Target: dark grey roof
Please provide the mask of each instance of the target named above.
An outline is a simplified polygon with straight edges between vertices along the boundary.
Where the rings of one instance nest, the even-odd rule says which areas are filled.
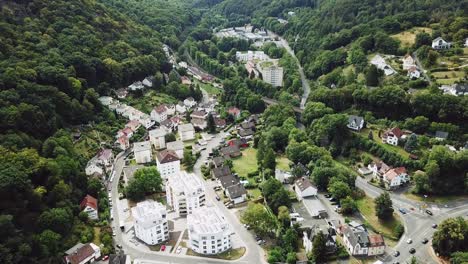
[[[254,131],[251,129],[240,129],[238,133],[241,137],[244,137],[254,135]]]
[[[223,166],[219,167],[213,168],[212,172],[214,177],[217,178],[219,178],[225,176],[230,175],[232,174],[230,168],[226,166]]]
[[[350,115],[348,118],[348,124],[352,124],[353,122],[357,125],[358,125],[365,120],[364,119],[364,118],[360,116]]]
[[[228,146],[223,148],[219,151],[224,155],[230,155],[228,156],[234,155],[238,155],[240,154],[240,150],[238,146]]]
[[[347,238],[348,240],[351,244],[353,248],[359,243],[362,247],[367,247],[369,243],[368,234],[365,230],[360,229],[356,229],[349,226],[344,227],[344,234]]]
[[[222,166],[225,160],[223,157],[216,157],[214,158],[213,159],[213,164],[216,166],[214,167],[218,167]]]
[[[455,90],[457,94],[461,94],[468,93],[468,84],[456,84],[455,89]]]
[[[435,136],[436,138],[440,138],[445,139],[447,138],[449,134],[448,132],[440,131],[436,131]]]
[[[219,180],[221,184],[225,189],[231,186],[235,185],[240,184],[240,183],[239,179],[235,177],[236,176],[230,174],[230,175],[223,176],[219,178]]]
[[[247,194],[247,192],[243,185],[239,183],[238,184],[227,187],[227,192],[228,192],[231,199],[234,199],[242,196],[246,194]]]
[[[122,255],[110,254],[109,257],[109,264],[125,264],[126,260],[126,255]]]

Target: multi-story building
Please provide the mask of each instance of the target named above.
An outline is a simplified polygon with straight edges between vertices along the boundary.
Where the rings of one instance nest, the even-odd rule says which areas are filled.
[[[136,206],[131,209],[134,221],[134,228],[136,237],[144,242],[149,245],[153,245],[161,243],[169,238],[169,232],[167,218],[167,214],[165,206],[153,200],[147,200],[137,204]]]
[[[202,182],[195,174],[184,171],[180,171],[178,174],[172,175],[168,177],[166,184],[166,192],[167,204],[174,209],[174,211],[178,213],[179,216],[183,216],[192,213],[194,209],[204,206],[206,201],[204,184]]]
[[[187,220],[189,235],[189,245],[192,250],[200,254],[209,255],[219,254],[231,248],[231,228],[222,214],[214,207],[202,207],[194,210],[193,213],[187,216]]]
[[[163,179],[167,179],[168,176],[175,175],[179,173],[180,171],[180,160],[176,152],[175,151],[166,149],[167,150],[160,151],[157,155],[157,159],[156,159],[158,171]]]
[[[259,68],[260,72],[261,72],[263,81],[270,84],[275,87],[281,87],[283,84],[283,68],[275,65],[271,65],[267,66],[261,64]]]
[[[151,162],[152,158],[152,152],[151,145],[150,141],[144,141],[142,142],[135,142],[133,147],[134,155],[136,162],[140,164],[143,163],[147,163]]]
[[[237,53],[236,51],[236,59],[239,61],[244,62],[252,60],[266,60],[270,59],[268,55],[267,55],[262,51],[252,51],[242,52],[238,51]]]
[[[151,119],[152,119],[159,123],[167,119],[168,115],[168,111],[166,106],[165,105],[161,105],[159,106],[154,108],[151,112]]]
[[[155,148],[158,149],[165,148],[166,146],[165,138],[166,134],[168,134],[167,130],[164,128],[161,127],[153,130],[150,130],[149,133],[150,141]]]

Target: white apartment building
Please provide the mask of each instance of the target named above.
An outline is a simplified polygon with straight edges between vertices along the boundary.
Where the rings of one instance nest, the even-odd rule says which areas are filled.
[[[174,142],[169,142],[166,144],[166,148],[169,150],[171,150],[175,151],[179,158],[182,159],[183,159],[184,145],[185,144],[181,141],[172,141]]]
[[[204,184],[202,182],[195,174],[184,171],[180,171],[178,174],[172,175],[168,177],[166,184],[166,192],[167,204],[174,209],[174,211],[178,213],[179,216],[183,216],[192,213],[194,209],[204,206],[206,201]]]
[[[194,126],[190,123],[186,124],[183,124],[178,126],[178,130],[179,136],[182,141],[187,141],[195,139],[195,131]]]
[[[270,84],[275,87],[281,87],[283,84],[283,69],[284,68],[273,65],[273,66],[262,67],[262,66],[259,67],[261,72],[263,81]]]
[[[157,107],[156,107],[152,110],[150,114],[152,119],[157,122],[160,123],[168,118],[168,113],[167,109],[165,105],[161,105]]]
[[[244,52],[237,51],[236,54],[236,59],[239,61],[244,62],[252,60],[268,60],[270,59],[268,55],[267,55],[262,51],[252,51],[248,50],[250,51]]]
[[[144,141],[142,142],[135,142],[133,147],[134,155],[136,162],[140,164],[143,163],[147,163],[151,162],[152,158],[152,152],[151,145],[150,141]]]
[[[180,160],[176,152],[175,151],[166,149],[166,150],[161,151],[157,154],[157,158],[156,161],[158,170],[162,178],[165,179],[170,176],[179,174],[180,170]]]
[[[231,248],[231,230],[230,226],[220,211],[219,211],[214,207],[202,207],[194,210],[193,213],[188,215],[187,220],[189,235],[189,245],[192,250],[200,254],[209,255],[219,254]]]
[[[167,215],[165,206],[153,200],[147,200],[137,204],[136,206],[131,209],[134,221],[134,228],[136,237],[144,242],[149,245],[153,245],[161,243],[169,238],[169,232],[167,220]]]
[[[165,137],[167,133],[166,129],[165,129],[161,127],[150,131],[149,130],[149,135],[151,144],[157,149],[161,149],[166,147]]]

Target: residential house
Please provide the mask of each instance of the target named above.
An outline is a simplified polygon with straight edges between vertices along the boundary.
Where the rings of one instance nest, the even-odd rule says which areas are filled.
[[[303,233],[303,243],[306,253],[308,253],[312,251],[313,244],[313,240],[315,236],[321,232],[325,237],[326,243],[326,250],[325,250],[327,254],[333,254],[337,249],[336,238],[336,234],[335,230],[328,225],[324,224],[326,225],[316,225],[311,228],[307,228]]]
[[[357,256],[367,256],[369,248],[369,240],[367,232],[364,228],[354,228],[350,226],[345,226],[343,232],[343,239],[344,245],[348,251],[350,255]]]
[[[128,86],[128,89],[132,91],[140,90],[144,89],[144,86],[142,82],[140,81],[136,81],[138,82],[135,82],[132,84]]]
[[[225,176],[230,176],[233,174],[228,166],[224,166],[223,164],[219,164],[219,165],[212,169],[211,173],[213,178],[218,179],[219,179]]]
[[[159,244],[169,239],[169,231],[167,217],[166,206],[160,203],[150,199],[142,202],[137,203],[137,205],[131,209],[134,225],[134,232],[136,237],[140,240],[149,245],[154,245]]]
[[[309,215],[314,218],[319,218],[323,219],[327,217],[328,215],[327,210],[321,201],[316,197],[307,197],[299,199],[301,200]]]
[[[79,243],[74,246],[65,252],[64,260],[66,264],[84,264],[93,263],[98,260],[101,256],[101,252],[99,247],[93,243],[81,244],[83,243]]]
[[[182,141],[187,141],[196,139],[195,138],[195,130],[193,125],[189,123],[190,124],[183,124],[178,126],[178,130],[179,136]]]
[[[252,129],[240,129],[238,132],[238,134],[241,139],[245,139],[248,140],[252,139],[255,133]]]
[[[243,185],[244,184],[239,183],[231,186],[230,186],[225,189],[225,193],[226,195],[233,204],[237,204],[245,202],[247,199],[247,192]]]
[[[435,136],[436,139],[439,140],[446,140],[448,138],[449,134],[448,132],[442,131],[436,131]]]
[[[152,119],[157,122],[160,123],[168,118],[168,113],[167,109],[165,105],[161,105],[159,106],[154,108],[151,112],[151,119]]]
[[[89,195],[86,195],[80,204],[80,210],[88,215],[88,218],[92,220],[97,220],[99,219],[98,214],[98,203],[97,199]]]
[[[452,44],[452,43],[445,41],[442,37],[438,37],[432,41],[432,48],[437,50],[446,49],[450,49]]]
[[[133,150],[135,159],[137,163],[141,164],[142,163],[148,163],[152,161],[152,153],[151,142],[149,141],[144,141],[142,142],[135,142],[133,146]]]
[[[227,112],[229,112],[227,113],[231,115],[236,119],[238,119],[240,117],[241,111],[239,108],[235,107],[230,107]]]
[[[192,112],[190,116],[193,119],[200,119],[205,120],[207,118],[208,114],[208,113],[203,110],[196,110]]]
[[[297,197],[299,201],[306,197],[316,196],[317,194],[317,188],[313,187],[309,179],[305,177],[303,177],[295,181],[295,183],[294,187]]]
[[[125,150],[129,148],[130,146],[129,138],[125,135],[123,135],[119,137],[118,138],[116,142],[117,145],[121,150]]]
[[[391,129],[384,132],[382,139],[383,142],[392,145],[397,146],[400,139],[404,138],[404,134],[405,135],[403,131],[397,127],[395,127]]]
[[[187,108],[191,108],[195,106],[197,103],[193,97],[189,97],[184,100],[184,104]]]
[[[223,166],[224,164],[225,159],[222,157],[214,157],[212,160],[211,164],[216,168]]]
[[[103,106],[108,106],[112,104],[113,102],[113,98],[109,96],[101,96],[103,97],[99,97],[98,99]]]
[[[205,130],[203,129],[207,128],[207,120],[205,119],[195,118],[191,118],[191,121],[190,121],[192,125],[196,128],[200,129],[201,130]]]
[[[403,63],[403,67],[402,65],[403,70],[408,70],[413,67],[416,67],[416,65],[415,61],[411,55],[408,54],[402,59]]]
[[[241,62],[245,62],[253,60],[259,60],[261,61],[270,59],[270,57],[262,51],[252,51],[250,50],[246,52],[237,51],[236,54],[236,59]]]
[[[238,126],[238,130],[243,129],[250,129],[254,131],[256,130],[256,126],[255,122],[246,120],[244,121]]]
[[[388,188],[393,189],[397,188],[406,183],[409,182],[410,178],[407,172],[405,167],[397,167],[399,168],[394,168],[389,170],[384,174],[383,179],[385,183]]]
[[[186,85],[190,85],[189,86],[193,83],[192,82],[189,77],[185,76],[181,76],[181,80],[182,84]]]
[[[225,128],[226,126],[226,120],[218,117],[214,117],[214,121],[216,128],[221,129]]]
[[[386,76],[389,76],[395,74],[396,72],[391,66],[387,64],[385,60],[382,56],[377,54],[371,59],[370,63],[374,65],[379,69],[383,71]]]
[[[188,173],[184,171],[181,171],[177,174],[172,175],[167,178],[166,187],[166,194],[167,204],[180,216],[184,216],[193,212],[197,208],[204,206],[206,201],[205,192],[205,186],[198,176],[192,173]]]
[[[116,96],[120,99],[123,99],[127,97],[128,93],[128,90],[125,88],[121,88],[115,91],[117,92],[115,92]]]
[[[128,128],[129,128],[134,132],[138,130],[141,126],[141,123],[136,120],[132,120],[128,122],[125,127]]]
[[[412,67],[408,69],[408,77],[411,79],[416,79],[420,78],[421,74],[420,71],[416,68],[418,67]]]
[[[153,85],[153,77],[151,76],[149,76],[145,78],[142,82],[142,84],[146,87],[151,88]]]
[[[459,96],[468,95],[468,84],[464,83],[455,83],[457,84],[447,85],[443,85],[440,87],[438,88],[444,91],[444,94],[448,94],[456,96]]]
[[[236,139],[232,139],[227,142],[227,145],[230,146],[235,146],[242,149],[249,147],[249,144],[247,140],[246,139],[238,138]]]
[[[166,148],[175,152],[179,158],[179,159],[183,159],[184,147],[184,143],[181,141],[174,141],[172,142],[167,142],[166,144]]]
[[[230,158],[235,158],[241,156],[242,156],[242,152],[240,151],[239,147],[235,146],[228,146],[220,149],[220,153],[225,156],[223,157]]]
[[[85,172],[87,176],[96,175],[99,177],[101,177],[104,173],[103,167],[102,166],[98,161],[96,157],[93,157],[92,159],[88,161],[87,166],[86,164]]]
[[[372,162],[372,163],[368,165],[368,167],[372,172],[373,176],[378,179],[382,179],[383,175],[389,170],[390,170],[390,167],[382,161],[377,161],[379,162]]]
[[[374,234],[376,235],[369,235],[369,241],[368,256],[372,256],[383,255],[385,252],[385,247],[386,247],[383,236],[379,234]]]
[[[186,106],[185,105],[182,101],[179,101],[177,105],[176,103],[176,112],[180,114],[185,114],[187,110]]]
[[[175,115],[176,111],[176,107],[175,104],[165,104],[166,109],[168,117],[169,116],[171,116]]]
[[[149,135],[150,141],[155,148],[157,149],[161,149],[166,147],[165,137],[168,133],[166,129],[159,127],[161,128],[159,128],[152,130],[149,131]]]
[[[109,256],[109,260],[108,264],[131,264],[131,258],[129,255],[121,254],[110,254]]]
[[[232,230],[224,215],[215,207],[201,207],[194,210],[193,213],[187,216],[188,234],[189,237],[188,242],[188,246],[196,253],[204,255],[216,255],[228,250],[232,247],[231,238]]]
[[[466,38],[464,43],[464,47],[468,47],[468,38]]]
[[[348,116],[348,122],[347,126],[348,128],[356,131],[360,131],[364,126],[364,118],[360,116],[359,116],[352,115]]]
[[[175,151],[166,149],[167,150],[160,151],[157,155],[157,159],[156,159],[158,171],[159,171],[162,178],[165,179],[170,176],[178,174],[180,171],[180,159],[178,155]]]
[[[275,178],[282,183],[290,183],[293,178],[294,178],[290,172],[281,170],[279,169],[275,169]]]
[[[148,129],[155,125],[155,121],[153,121],[149,115],[145,114],[143,116],[142,114],[138,120],[146,129]]]

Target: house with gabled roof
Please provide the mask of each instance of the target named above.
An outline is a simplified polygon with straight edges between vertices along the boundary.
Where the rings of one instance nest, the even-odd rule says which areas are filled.
[[[438,37],[432,41],[432,48],[437,50],[446,49],[450,49],[452,44],[452,43],[445,41],[442,37]]]
[[[157,122],[160,123],[168,118],[168,112],[167,108],[164,104],[156,107],[151,111],[151,119],[152,119]]]
[[[66,264],[80,264],[95,263],[93,262],[99,260],[101,256],[101,252],[99,247],[93,243],[81,244],[83,243],[79,243],[74,246],[65,252],[64,260]]]
[[[180,171],[180,159],[176,152],[174,150],[170,150],[166,149],[166,150],[161,151],[157,154],[157,158],[156,159],[158,171],[160,172],[162,178],[165,179],[170,176],[178,174]]]
[[[89,219],[93,220],[97,220],[99,219],[98,214],[98,200],[90,195],[86,195],[85,197],[80,204],[80,210],[83,212],[87,213]]]
[[[233,185],[226,188],[225,191],[226,195],[233,204],[238,204],[246,201],[247,199],[247,192],[244,186],[240,183]]]
[[[356,256],[368,256],[369,245],[370,245],[367,231],[363,228],[356,228],[346,225],[343,231],[343,243],[346,248],[351,255]]]
[[[349,115],[351,116],[348,116],[348,122],[347,126],[348,128],[356,131],[360,131],[364,126],[364,118],[360,116],[353,115]]]
[[[407,56],[406,54],[402,60],[403,62],[403,67],[402,65],[403,70],[408,70],[412,67],[416,67],[415,61],[411,55],[409,54],[407,54]]]
[[[408,182],[409,182],[410,178],[407,172],[405,167],[399,167],[388,170],[383,176],[383,179],[385,183],[388,188],[393,189],[397,188]]]
[[[318,195],[317,194],[317,189],[313,186],[308,178],[304,177],[301,178],[295,181],[294,188],[295,191],[298,199],[300,201],[304,198],[314,196]]]
[[[399,128],[398,127],[394,127],[384,132],[382,139],[383,142],[392,145],[397,146],[400,139],[404,138],[405,133]]]
[[[368,235],[369,240],[368,255],[369,256],[374,256],[381,255],[385,253],[385,249],[386,247],[384,239],[382,235],[378,234]]]
[[[373,175],[375,178],[380,180],[387,171],[391,169],[389,168],[392,168],[382,161],[378,161],[376,162],[372,162],[372,163],[368,165],[369,170],[371,170]]]

